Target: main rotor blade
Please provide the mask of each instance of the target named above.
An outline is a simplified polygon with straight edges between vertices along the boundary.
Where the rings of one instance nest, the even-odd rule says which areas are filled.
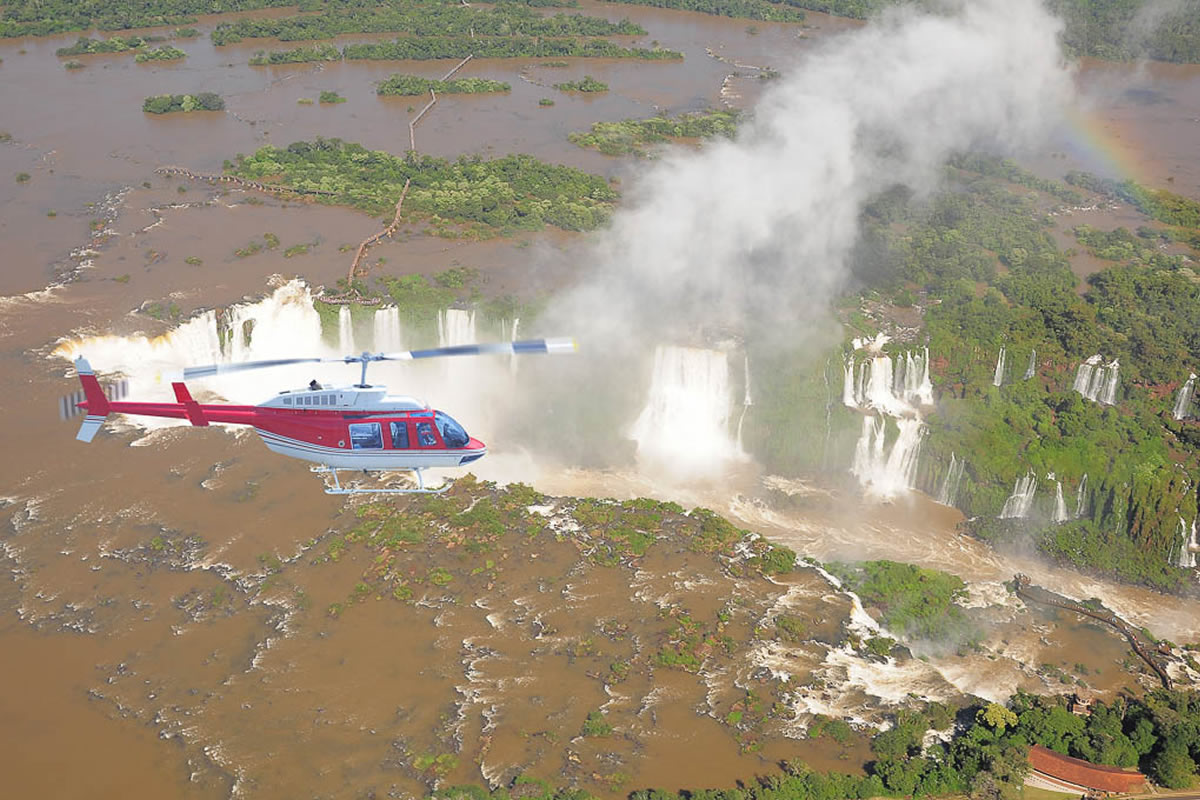
[[[558,354],[571,353],[577,350],[577,343],[572,338],[552,338],[506,342],[464,345],[380,354],[376,358],[380,360],[409,360],[455,356],[469,356],[491,354]]]
[[[279,359],[242,362],[226,364],[217,364],[185,368],[183,372],[184,380],[265,368],[304,363],[317,363],[328,362],[345,363],[345,358],[305,358]]]

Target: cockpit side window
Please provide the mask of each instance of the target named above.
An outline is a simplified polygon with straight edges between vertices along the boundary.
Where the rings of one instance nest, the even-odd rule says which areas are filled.
[[[467,446],[469,442],[469,437],[461,425],[451,417],[443,412],[437,411],[435,415],[435,421],[444,441],[449,448],[462,448]]]
[[[392,421],[389,423],[391,436],[392,448],[397,449],[409,449],[409,440],[407,423],[403,421]]]
[[[433,430],[433,424],[429,422],[416,422],[417,439],[421,447],[435,447],[438,443]]]

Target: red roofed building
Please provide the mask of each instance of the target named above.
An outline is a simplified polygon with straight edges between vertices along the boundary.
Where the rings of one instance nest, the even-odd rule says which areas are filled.
[[[1113,766],[1098,765],[1079,759],[1063,755],[1040,745],[1030,747],[1029,758],[1033,770],[1029,778],[1038,780],[1048,788],[1057,787],[1057,791],[1085,792],[1128,793],[1145,787],[1146,776],[1138,772]]]

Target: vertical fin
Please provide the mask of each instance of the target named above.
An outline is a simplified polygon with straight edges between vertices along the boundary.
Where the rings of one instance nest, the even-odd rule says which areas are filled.
[[[88,413],[77,435],[77,440],[90,443],[101,427],[110,410],[109,402],[88,361],[82,356],[76,359],[75,364],[80,381],[82,385],[85,401],[78,404],[86,409]]]

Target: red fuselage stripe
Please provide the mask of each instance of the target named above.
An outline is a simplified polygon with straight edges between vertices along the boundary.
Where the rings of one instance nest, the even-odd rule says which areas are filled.
[[[416,415],[412,411],[308,409],[285,409],[256,406],[134,402],[109,402],[109,413],[150,416],[192,420],[194,425],[197,417],[205,422],[247,425],[291,439],[322,447],[352,449],[346,425],[357,422],[380,422],[385,447],[394,448],[390,440],[391,432],[387,422],[429,423],[428,431],[435,436],[436,443],[427,447],[416,447],[412,449],[447,449],[434,423],[433,409]],[[482,443],[472,439],[467,448],[484,447]],[[80,407],[87,408],[87,402]]]

